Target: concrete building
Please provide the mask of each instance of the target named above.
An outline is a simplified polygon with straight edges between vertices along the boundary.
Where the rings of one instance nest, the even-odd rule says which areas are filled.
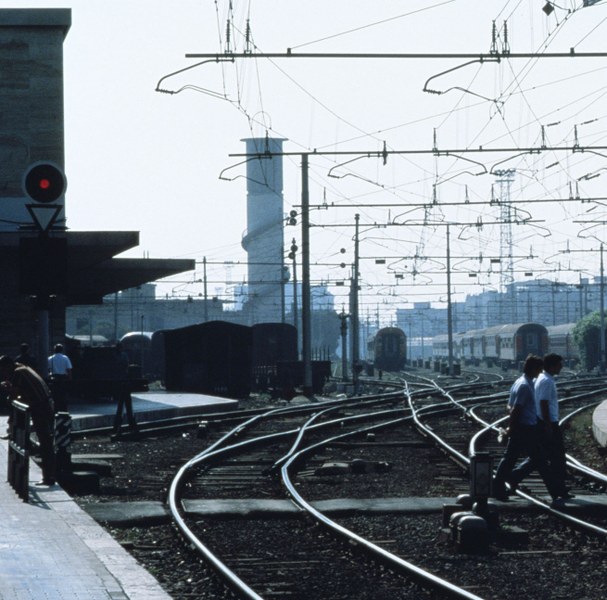
[[[64,167],[63,54],[63,43],[71,25],[71,11],[67,9],[0,9],[0,265],[4,290],[0,298],[0,312],[2,319],[0,330],[0,354],[16,354],[20,342],[28,342],[42,364],[52,344],[63,339],[65,331],[65,309],[68,305],[101,303],[104,295],[194,268],[194,261],[154,259],[142,260],[113,258],[118,254],[138,244],[138,232],[75,232],[66,230],[66,204],[64,194],[48,202],[37,201],[23,189],[23,176],[36,162],[52,163],[62,172]]]

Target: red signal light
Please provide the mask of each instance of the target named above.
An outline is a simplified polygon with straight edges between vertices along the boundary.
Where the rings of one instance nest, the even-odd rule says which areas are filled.
[[[36,202],[45,203],[51,203],[57,201],[64,194],[66,186],[66,179],[61,169],[52,163],[44,162],[32,164],[25,174],[23,182],[23,188],[26,195]]]

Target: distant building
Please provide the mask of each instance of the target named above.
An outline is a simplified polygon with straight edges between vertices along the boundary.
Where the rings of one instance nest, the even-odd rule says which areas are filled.
[[[497,325],[511,323],[514,314],[518,323],[535,322],[547,326],[576,322],[589,313],[599,309],[601,292],[600,277],[596,277],[592,280],[583,279],[577,284],[567,284],[543,279],[526,282],[516,282],[508,285],[504,293],[491,290],[468,296],[463,302],[453,302],[452,307],[453,333],[485,328]],[[405,309],[397,309],[396,314],[397,325],[409,335],[415,337],[442,335],[448,332],[446,307],[432,308],[428,303]]]

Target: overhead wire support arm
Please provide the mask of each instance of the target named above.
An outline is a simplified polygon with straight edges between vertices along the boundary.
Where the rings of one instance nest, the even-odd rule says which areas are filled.
[[[480,146],[476,148],[429,149],[393,150],[367,150],[319,151],[315,149],[305,153],[311,156],[358,156],[384,158],[390,155],[416,155],[430,154],[436,156],[444,156],[475,153],[501,153],[538,154],[545,151],[550,152],[560,151],[565,152],[593,152],[603,156],[598,151],[607,152],[607,146],[586,146],[572,145],[574,146],[524,147],[488,147]],[[228,154],[232,157],[248,157],[260,159],[275,156],[302,156],[302,151],[287,152],[239,153]]]
[[[184,56],[189,59],[210,59],[214,60],[225,59],[257,58],[288,59],[298,58],[307,59],[325,58],[332,59],[465,59],[479,61],[494,61],[502,58],[515,59],[546,58],[602,58],[607,57],[607,52],[576,52],[572,47],[569,52],[541,53],[534,52],[520,53],[503,52],[499,53],[397,53],[301,53],[293,52],[289,49],[285,52],[273,52],[207,53],[188,53]]]
[[[163,89],[160,86],[163,81],[169,78],[207,63],[216,62],[234,62],[234,59],[229,56],[223,55],[215,55],[215,57],[208,59],[178,70],[174,72],[161,77],[156,86],[155,91],[160,93],[175,94],[179,93],[183,88],[176,91]],[[219,94],[210,90],[203,90],[207,93],[221,97],[221,94]]]

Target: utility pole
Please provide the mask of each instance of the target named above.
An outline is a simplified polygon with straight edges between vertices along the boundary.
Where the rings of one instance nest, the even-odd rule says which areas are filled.
[[[208,302],[207,279],[207,266],[206,255],[203,259],[203,269],[204,303],[204,320],[206,323],[209,319],[208,308]]]
[[[447,265],[447,310],[448,332],[448,372],[450,376],[453,376],[453,333],[452,312],[451,289],[451,275],[450,252],[450,229],[448,223],[446,227],[447,235],[447,251],[446,255]]]
[[[513,245],[512,234],[511,186],[514,180],[515,169],[508,169],[504,170],[497,170],[493,173],[499,178],[495,181],[500,185],[499,192],[500,215],[502,221],[500,239],[501,258],[506,261],[502,268],[501,279],[502,293],[505,294],[507,289],[510,302],[510,323],[516,323],[518,319],[515,294],[513,270],[513,266],[512,245]],[[500,314],[500,318],[504,321],[504,316]]]
[[[601,375],[605,372],[605,331],[604,308],[604,270],[603,247],[603,243],[601,243],[600,250],[600,345],[600,364],[599,366]]]
[[[346,314],[343,309],[340,315],[339,315],[341,323],[340,325],[342,362],[342,381],[346,382],[348,380],[347,341],[347,320],[349,315]]]
[[[310,277],[310,253],[309,232],[310,228],[309,217],[309,183],[308,179],[309,167],[309,155],[305,153],[301,155],[302,161],[302,205],[301,209],[302,223],[302,347],[304,372],[303,395],[311,399],[313,390],[312,381],[311,350],[311,300]]]
[[[297,345],[297,351],[299,356],[299,333],[300,329],[299,324],[297,295],[297,270],[296,255],[298,248],[296,244],[295,238],[293,238],[288,257],[292,259],[293,279],[293,324],[296,329],[298,342]]]
[[[360,336],[359,325],[358,291],[359,285],[359,225],[360,215],[355,213],[354,261],[352,281],[351,300],[351,326],[352,348],[352,357],[351,355],[352,366],[353,382],[356,388],[359,376],[359,341]]]

